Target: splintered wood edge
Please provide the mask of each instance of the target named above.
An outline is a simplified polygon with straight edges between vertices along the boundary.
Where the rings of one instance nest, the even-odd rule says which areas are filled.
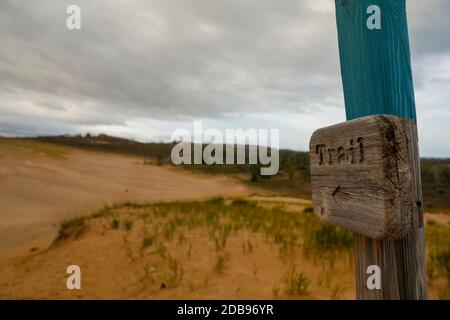
[[[412,151],[414,139],[408,134],[414,125],[411,119],[401,118],[388,115],[383,115],[379,117],[385,127],[384,130],[386,142],[384,146],[389,149],[384,151],[389,155],[384,163],[385,185],[385,192],[386,198],[392,193],[396,193],[395,199],[399,201],[392,202],[392,206],[386,208],[385,227],[386,233],[378,239],[398,239],[407,235],[412,229],[415,222],[413,212],[414,208],[417,204],[413,188],[414,178],[414,163]]]

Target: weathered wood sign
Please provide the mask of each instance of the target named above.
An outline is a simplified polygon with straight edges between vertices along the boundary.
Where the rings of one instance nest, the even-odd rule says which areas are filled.
[[[413,162],[413,122],[409,119],[403,119],[393,116],[370,116],[320,129],[313,134],[310,143],[310,158],[312,197],[316,214],[325,221],[370,238],[377,239],[397,239],[403,237],[410,232],[413,224],[413,209],[420,200],[416,198]]]

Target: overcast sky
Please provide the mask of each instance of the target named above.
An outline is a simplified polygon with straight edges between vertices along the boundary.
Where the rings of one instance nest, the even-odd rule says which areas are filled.
[[[146,141],[168,141],[174,128],[193,129],[193,120],[204,120],[205,128],[279,128],[282,147],[305,151],[313,129],[346,120],[340,74],[333,0],[38,0],[0,0],[0,135],[14,136],[47,135],[70,133],[106,133]],[[408,0],[408,9],[413,68],[422,156],[450,158],[450,0]],[[71,4],[80,5],[82,13],[82,30],[71,31],[66,28],[66,7]]]

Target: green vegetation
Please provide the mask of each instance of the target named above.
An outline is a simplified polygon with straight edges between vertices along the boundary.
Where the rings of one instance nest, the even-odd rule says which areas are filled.
[[[228,252],[224,251],[226,252],[217,255],[217,259],[214,265],[214,270],[218,273],[222,273],[229,256]]]
[[[426,159],[421,159],[421,169],[422,183],[425,205],[425,210],[429,212],[445,211],[450,212],[450,160]]]
[[[112,207],[108,206],[105,206],[105,207],[98,211],[92,214],[92,217],[95,218],[104,217],[108,216],[112,214]]]
[[[278,207],[272,209],[257,206],[256,202],[249,201],[244,199],[235,199],[229,204],[218,198],[208,201],[203,201],[160,203],[145,205],[140,205],[128,203],[121,205],[115,206],[116,210],[121,209],[133,209],[137,208],[146,209],[146,216],[158,219],[158,229],[151,235],[144,238],[143,243],[150,245],[156,243],[157,239],[170,240],[174,239],[177,232],[181,232],[182,227],[190,229],[207,227],[209,237],[213,242],[218,255],[223,254],[226,249],[228,237],[233,233],[242,230],[263,234],[268,241],[280,246],[280,254],[292,252],[301,248],[304,254],[320,256],[325,252],[337,252],[344,251],[350,254],[353,249],[353,239],[351,233],[336,227],[325,225],[319,221],[309,208],[305,209],[306,214],[285,211]],[[243,245],[243,251],[249,252],[253,250],[251,242],[247,240]],[[125,224],[132,224],[132,220],[126,220]]]
[[[130,231],[132,230],[133,226],[133,221],[127,220],[125,220],[123,224],[125,230]]]
[[[307,244],[313,246],[317,250],[321,251],[337,249],[341,248],[345,248],[349,249],[353,248],[353,237],[351,233],[345,230],[325,224],[324,224],[314,231],[315,233],[314,237],[310,237],[313,243]]]
[[[150,254],[162,261],[158,267],[145,267],[138,280],[144,287],[151,286],[157,290],[175,288],[181,283],[185,271],[181,262],[182,257],[190,261],[193,254],[192,237],[205,237],[206,241],[210,241],[211,256],[210,269],[217,277],[225,272],[232,256],[229,246],[230,237],[240,232],[243,236],[238,240],[245,255],[254,254],[255,248],[252,242],[255,237],[262,239],[278,251],[280,260],[288,267],[279,282],[274,284],[273,293],[276,298],[281,292],[287,295],[300,296],[307,294],[312,282],[308,276],[293,262],[297,256],[317,262],[319,273],[316,284],[331,289],[331,298],[338,299],[342,293],[345,284],[337,280],[336,262],[338,258],[348,259],[348,268],[354,268],[353,237],[351,233],[340,228],[324,224],[317,218],[309,206],[301,212],[287,211],[281,206],[269,208],[244,198],[225,199],[221,198],[214,198],[206,201],[191,201],[148,204],[126,203],[104,208],[88,216],[74,218],[63,223],[58,237],[55,242],[71,238],[75,239],[87,228],[91,220],[100,219],[98,225],[103,225],[110,232],[122,232],[126,254],[133,262]],[[450,297],[450,225],[442,225],[433,220],[426,224],[427,254],[427,271],[431,284],[439,278],[447,280],[447,286],[441,289],[440,298]],[[248,271],[256,278],[260,268],[253,262]],[[197,290],[201,286],[195,286],[191,283],[193,290]]]
[[[229,237],[241,231],[245,234],[249,232],[254,236],[247,236],[241,240],[243,253],[252,255],[254,248],[251,239],[257,235],[278,249],[280,258],[288,263],[296,253],[320,260],[324,266],[334,265],[334,261],[338,255],[352,255],[351,234],[338,228],[325,226],[311,212],[311,208],[306,208],[304,213],[285,211],[282,207],[268,208],[259,206],[256,202],[240,198],[228,200],[221,198],[214,198],[207,201],[194,201],[148,204],[126,203],[104,208],[88,216],[73,219],[62,224],[60,233],[66,238],[76,238],[73,233],[75,228],[86,228],[91,220],[98,220],[106,232],[123,232],[123,245],[130,260],[135,261],[149,255],[155,256],[161,261],[158,268],[146,266],[138,278],[139,283],[144,287],[152,286],[158,290],[177,287],[183,279],[184,269],[181,263],[178,247],[185,242],[186,251],[182,250],[182,256],[191,259],[192,251],[191,238],[186,238],[186,233],[190,237],[200,231],[212,245],[215,257],[210,264],[211,270],[218,276],[225,272],[231,256],[228,246]],[[287,295],[306,295],[310,281],[304,273],[298,272],[295,266],[290,264],[280,284]],[[248,272],[256,277],[259,269],[254,261]],[[147,224],[152,221],[151,227]],[[118,225],[124,226],[121,230]]]
[[[184,273],[184,271],[182,265],[179,261],[173,259],[169,259],[169,271],[163,274],[163,278],[164,282],[161,283],[161,289],[167,288],[171,289],[172,288],[176,288],[180,283],[183,277]]]
[[[154,244],[155,240],[156,237],[152,235],[153,236],[148,236],[144,238],[142,242],[142,246],[144,249],[148,247],[149,247]]]
[[[450,252],[441,252],[436,256],[436,260],[438,263],[442,272],[446,275],[448,283],[449,281],[450,283]]]
[[[115,229],[119,228],[120,223],[119,220],[118,221],[115,217],[111,222],[111,229]]]
[[[425,229],[426,233],[427,257],[427,270],[429,281],[432,282],[440,277],[444,277],[447,281],[447,287],[441,292],[441,296],[444,300],[450,298],[450,225],[441,225],[434,223],[436,224],[427,224]]]
[[[70,220],[68,220],[62,223],[60,227],[59,233],[56,239],[54,240],[53,245],[55,245],[62,241],[63,241],[70,238],[76,238],[80,236],[84,231],[86,226],[85,223],[86,217],[77,217]]]
[[[310,282],[306,275],[302,272],[297,271],[297,267],[294,263],[285,274],[283,277],[282,281],[284,285],[285,289],[285,293],[289,295],[295,295],[302,296],[306,295]]]

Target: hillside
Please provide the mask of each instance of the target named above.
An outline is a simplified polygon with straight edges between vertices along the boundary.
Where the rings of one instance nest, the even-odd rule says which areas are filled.
[[[281,170],[279,175],[268,179],[257,176],[256,166],[186,166],[181,170],[171,165],[168,157],[172,144],[145,144],[105,136],[95,137],[60,137],[33,139],[0,139],[0,235],[0,299],[187,299],[351,299],[355,298],[353,240],[351,232],[322,223],[313,212],[310,201],[299,196],[303,192],[309,197],[307,154],[282,150],[281,155]],[[449,299],[449,214],[425,214],[427,246],[427,269],[431,299]],[[67,265],[76,264],[83,270],[82,291],[67,290],[65,283]],[[441,180],[431,180],[431,188],[442,188],[442,175],[439,171],[447,162],[434,160],[429,161],[425,173]],[[436,199],[445,199],[445,191]]]
[[[186,170],[199,171],[209,174],[229,174],[237,176],[244,182],[255,186],[264,188],[272,192],[280,193],[291,196],[310,197],[310,187],[309,156],[307,152],[303,152],[288,150],[280,150],[280,171],[275,177],[259,176],[259,165],[187,165],[183,166]],[[144,143],[103,135],[93,136],[89,135],[81,136],[72,136],[40,137],[35,139],[52,143],[83,148],[91,150],[105,151],[142,157],[145,163],[171,166],[170,154],[174,143]],[[428,212],[450,211],[450,159],[430,159],[422,158],[421,162],[422,174],[422,183],[425,207]]]
[[[94,211],[106,205],[129,201],[142,202],[169,201],[201,198],[219,195],[245,194],[247,188],[228,178],[219,176],[205,180],[204,177],[166,167],[144,165],[140,158],[134,156],[90,151],[77,148],[46,143],[38,140],[16,139],[0,139],[0,232],[1,236],[0,247],[0,259],[7,253],[27,252],[34,247],[45,248],[55,237],[61,222],[87,212]]]

